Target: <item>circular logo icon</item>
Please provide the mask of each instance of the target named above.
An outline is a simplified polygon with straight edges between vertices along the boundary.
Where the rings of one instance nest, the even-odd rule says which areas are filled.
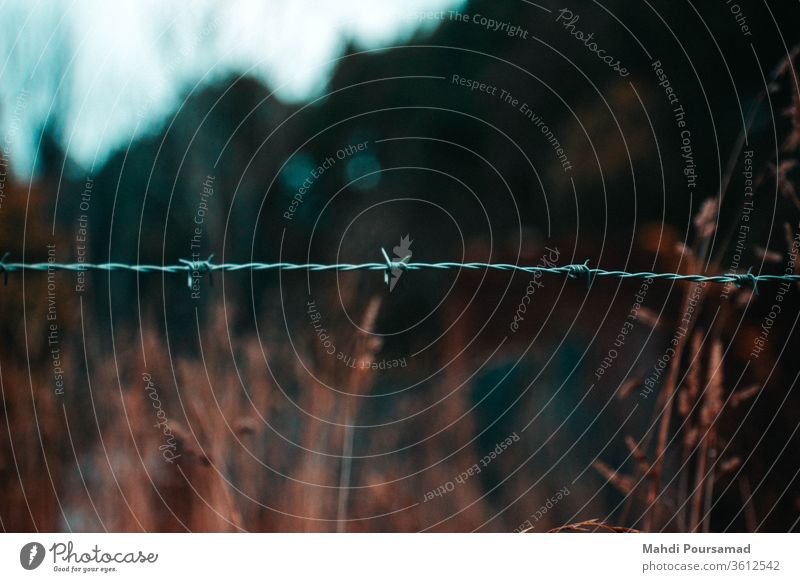
[[[33,570],[40,566],[45,557],[45,549],[43,545],[37,542],[30,542],[23,546],[20,552],[20,562],[23,568],[27,570]]]

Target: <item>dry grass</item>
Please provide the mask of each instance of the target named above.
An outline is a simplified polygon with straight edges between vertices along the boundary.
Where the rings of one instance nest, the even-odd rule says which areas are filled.
[[[638,440],[626,436],[632,470],[628,475],[600,461],[594,464],[596,471],[626,498],[624,516],[648,531],[676,530],[698,532],[712,530],[712,516],[720,500],[718,496],[731,488],[718,486],[722,480],[736,480],[746,530],[755,532],[766,517],[757,513],[752,501],[753,493],[743,457],[753,452],[745,449],[738,455],[732,441],[740,432],[742,411],[763,395],[765,382],[774,371],[755,361],[750,369],[751,381],[742,389],[730,381],[728,370],[744,370],[742,363],[756,333],[749,329],[759,318],[749,321],[743,315],[754,299],[753,289],[733,289],[733,297],[729,300],[717,290],[702,289],[699,305],[676,346],[654,410],[654,428]],[[780,150],[792,158],[765,167],[755,180],[757,190],[770,182],[794,208],[800,209],[800,205],[794,185],[800,134],[798,90],[793,81],[798,50],[794,49],[791,58],[776,68],[776,77],[789,87],[792,105],[785,112],[791,123]],[[701,206],[694,219],[696,239],[691,248],[680,245],[678,251],[683,272],[701,272],[713,238],[729,241],[731,237],[720,237],[720,202],[722,198],[709,197]],[[781,269],[787,257],[787,253],[774,249],[758,248],[753,254]],[[622,385],[618,395],[623,399],[629,398],[640,384],[641,376],[635,376]],[[697,285],[685,285],[677,319],[684,313]],[[724,254],[718,246],[710,271],[724,271]],[[671,331],[678,326],[666,324],[665,319],[647,315],[643,320]],[[784,224],[786,248],[790,249],[796,232],[789,225]],[[775,363],[776,353],[769,353],[766,361]],[[746,322],[734,330],[736,320]]]

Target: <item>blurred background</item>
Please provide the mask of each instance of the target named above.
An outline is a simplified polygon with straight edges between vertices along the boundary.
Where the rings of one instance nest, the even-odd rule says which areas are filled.
[[[398,260],[506,262],[533,265],[584,263],[613,270],[695,273],[795,273],[800,229],[796,183],[800,122],[796,54],[800,9],[794,3],[588,2],[446,0],[117,2],[44,0],[0,5],[0,252],[9,252],[8,262],[108,262],[175,264],[180,260],[351,263],[382,261],[382,247]],[[186,274],[11,272],[0,292],[0,525],[4,531],[512,531],[614,527],[660,531],[797,531],[800,514],[798,408],[797,284],[701,285],[641,279],[595,279],[454,270],[404,272],[387,286],[380,272],[248,272],[197,274],[187,289]]]

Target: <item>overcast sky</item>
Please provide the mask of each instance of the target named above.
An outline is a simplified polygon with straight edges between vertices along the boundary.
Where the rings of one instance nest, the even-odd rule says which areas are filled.
[[[323,91],[332,69],[331,60],[340,56],[349,38],[365,49],[405,41],[418,25],[431,26],[433,22],[415,17],[421,13],[458,7],[463,0],[201,0],[173,2],[164,0],[0,0],[0,149],[7,152],[16,173],[24,177],[33,168],[39,129],[49,118],[54,123],[71,158],[88,169],[102,162],[113,149],[126,146],[132,136],[154,131],[177,106],[184,93],[197,82],[207,82],[232,73],[249,71],[270,84],[285,101],[299,101]]]

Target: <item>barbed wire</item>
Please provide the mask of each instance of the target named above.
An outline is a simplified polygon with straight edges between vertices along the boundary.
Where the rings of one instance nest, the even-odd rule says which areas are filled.
[[[667,272],[656,273],[647,271],[631,272],[590,267],[587,261],[582,264],[571,264],[559,266],[528,266],[506,263],[464,262],[409,262],[405,259],[392,261],[382,248],[385,262],[323,264],[319,263],[263,262],[235,263],[213,263],[213,254],[206,260],[179,259],[179,264],[164,265],[134,264],[114,262],[102,263],[65,263],[49,262],[31,263],[7,262],[8,252],[0,260],[0,269],[7,285],[8,274],[18,271],[71,271],[75,272],[96,271],[127,271],[141,273],[188,273],[188,285],[191,289],[194,277],[219,271],[310,271],[314,272],[333,271],[381,271],[385,273],[384,279],[388,283],[390,274],[402,271],[427,270],[495,270],[528,273],[566,274],[570,278],[586,277],[588,285],[597,277],[628,279],[645,279],[734,284],[738,287],[749,285],[758,293],[758,283],[779,281],[800,282],[800,275],[796,274],[753,274],[751,268],[745,273],[732,273],[712,275],[671,273]]]

